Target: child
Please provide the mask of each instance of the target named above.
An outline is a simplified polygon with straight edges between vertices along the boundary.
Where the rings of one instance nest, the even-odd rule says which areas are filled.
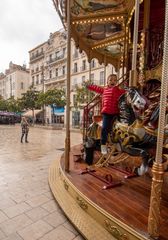
[[[102,111],[101,111],[103,119],[101,137],[101,153],[103,154],[107,154],[107,146],[106,146],[108,134],[112,125],[112,124],[116,117],[119,113],[118,105],[118,101],[121,95],[125,93],[125,91],[124,89],[120,89],[117,85],[116,87],[117,80],[117,76],[114,74],[112,74],[108,76],[107,81],[107,86],[103,87],[102,87],[95,85],[88,85],[87,88],[92,91],[94,91],[100,94],[102,94]]]

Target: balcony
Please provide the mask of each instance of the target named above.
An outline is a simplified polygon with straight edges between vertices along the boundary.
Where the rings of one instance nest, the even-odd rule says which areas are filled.
[[[80,67],[80,71],[84,72],[82,71],[87,71],[88,67],[86,66],[82,66]]]
[[[65,54],[61,54],[60,56],[57,56],[54,58],[49,59],[47,62],[49,64],[56,62],[65,58]]]
[[[42,50],[42,52],[34,54],[31,58],[30,56],[30,63],[32,63],[44,57],[44,53]]]
[[[74,68],[73,70],[72,68],[72,73],[75,74],[73,73],[78,73],[78,68]]]

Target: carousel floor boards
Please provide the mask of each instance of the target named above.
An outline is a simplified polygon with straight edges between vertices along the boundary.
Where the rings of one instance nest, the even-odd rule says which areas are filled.
[[[72,223],[73,223],[85,238],[89,240],[108,240],[119,239],[117,240],[149,239],[147,232],[148,217],[150,197],[151,179],[148,175],[137,177],[125,178],[125,172],[112,167],[103,167],[86,170],[87,165],[80,160],[78,161],[74,161],[79,151],[77,147],[73,147],[70,156],[70,171],[68,174],[64,172],[64,153],[59,161],[57,160],[50,166],[49,173],[49,183],[52,191],[56,199],[63,210]],[[165,187],[161,203],[161,227],[160,231],[161,235],[159,239],[164,240],[168,239],[168,232],[167,228],[168,220],[168,189]]]

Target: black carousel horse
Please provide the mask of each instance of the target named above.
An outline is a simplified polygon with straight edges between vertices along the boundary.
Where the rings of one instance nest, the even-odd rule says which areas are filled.
[[[148,152],[148,148],[156,144],[156,137],[148,134],[144,128],[143,119],[145,110],[148,108],[149,101],[145,96],[141,94],[139,90],[135,88],[128,88],[127,92],[119,98],[119,114],[118,118],[114,123],[112,128],[111,137],[112,143],[118,143],[121,151],[129,154],[133,156],[138,156],[142,157],[142,164],[138,168],[134,168],[137,175],[141,175],[145,173],[148,169],[149,164],[151,161],[150,155]]]
[[[138,155],[142,155],[143,157],[143,162],[146,163],[146,152],[141,149],[136,148],[136,147],[132,144],[141,142],[143,138],[145,130],[144,129],[141,125],[142,120],[140,120],[140,117],[142,113],[146,109],[147,105],[147,99],[135,88],[128,88],[125,94],[122,95],[119,100],[119,108],[120,112],[118,118],[113,124],[111,135],[112,144],[115,143],[119,143],[120,145],[121,150],[130,154]],[[86,162],[88,162],[88,164],[92,164],[92,162],[91,155],[87,154],[87,151],[91,151],[91,147],[93,152],[94,148],[94,140],[96,141],[96,137],[94,138],[94,136],[99,135],[100,137],[100,132],[98,134],[97,131],[102,131],[100,125],[98,128],[98,123],[89,125],[91,126],[88,129],[88,134],[87,138],[88,140],[85,145],[87,146],[91,142],[90,147],[86,148]],[[93,158],[93,153],[92,156]]]

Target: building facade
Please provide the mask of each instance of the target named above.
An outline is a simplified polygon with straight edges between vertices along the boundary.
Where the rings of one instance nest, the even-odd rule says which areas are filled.
[[[0,74],[0,97],[4,98],[5,96],[5,74],[1,73]]]
[[[49,89],[57,88],[61,88],[66,90],[67,72],[67,39],[66,33],[63,29],[54,33],[51,33],[48,40],[42,44],[29,51],[30,63],[30,85],[33,85],[37,90],[42,91],[46,91]],[[86,55],[84,52],[80,53],[76,47],[73,41],[71,43],[71,109],[70,124],[73,126],[79,126],[81,122],[82,116],[82,110],[76,109],[74,105],[76,90],[76,86],[80,86],[83,82],[90,81],[98,85],[102,85],[102,86],[106,84],[106,77],[110,74],[115,72],[114,67],[111,65],[106,66],[100,65],[96,59],[94,59],[89,63]],[[62,123],[65,113],[59,109],[52,110],[52,108],[46,108],[46,116],[47,122],[51,123]]]
[[[29,70],[25,68],[27,67],[25,65],[21,66],[11,62],[9,63],[9,67],[10,68],[6,69],[5,74],[1,74],[0,79],[0,96],[1,94],[4,99],[9,99],[10,97],[14,97],[15,99],[20,98],[21,98],[23,93],[24,93],[28,90],[29,84]]]

